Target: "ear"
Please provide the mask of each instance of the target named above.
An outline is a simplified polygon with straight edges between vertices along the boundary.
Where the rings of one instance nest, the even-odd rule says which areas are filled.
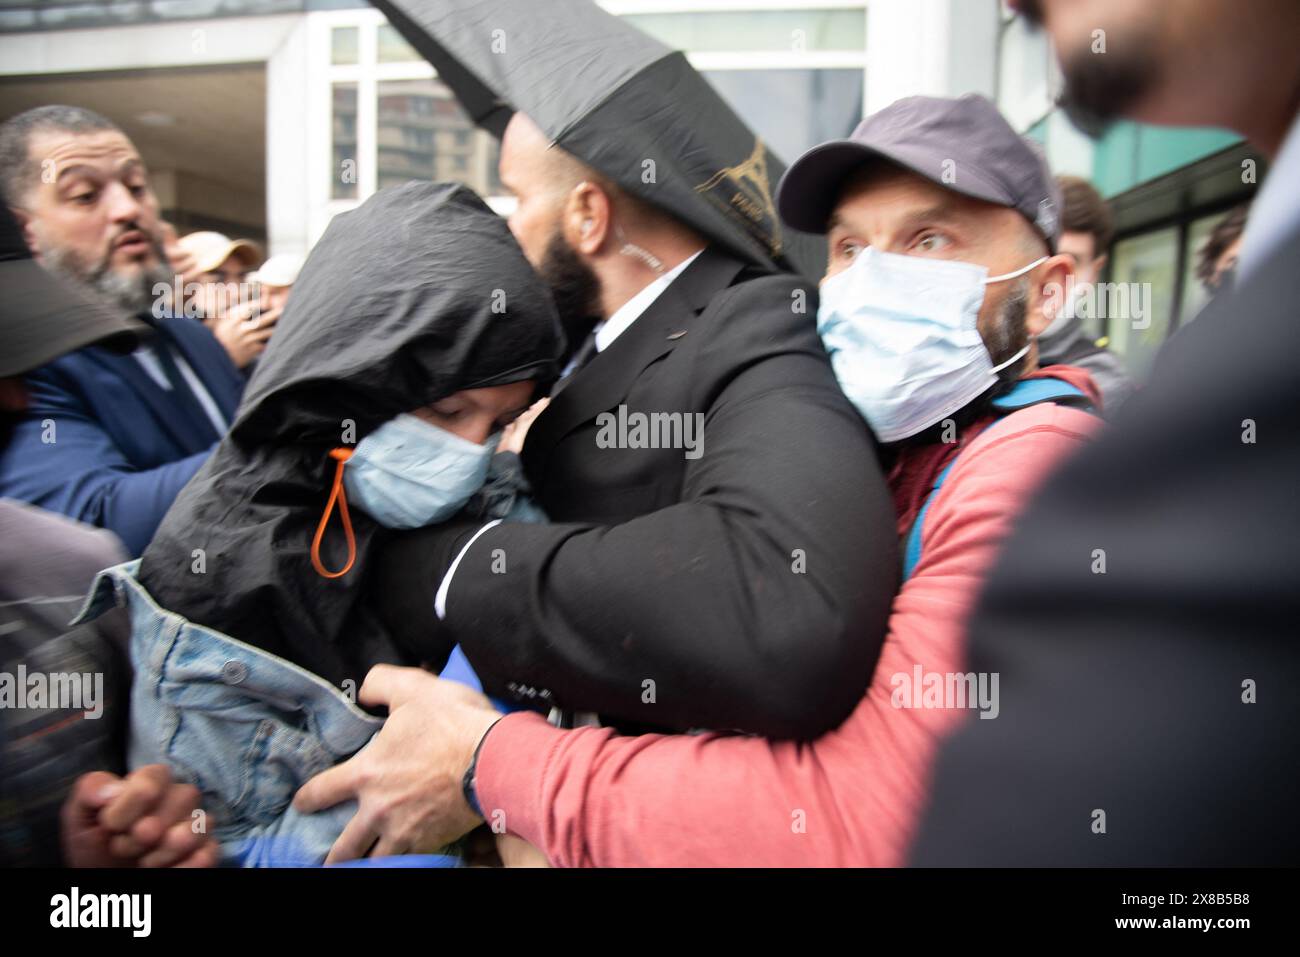
[[[606,192],[597,185],[589,181],[582,181],[569,193],[562,216],[565,238],[573,249],[587,256],[595,255],[605,243],[612,229],[612,204]]]
[[[1066,297],[1069,291],[1069,281],[1075,272],[1074,260],[1068,255],[1058,254],[1041,263],[1030,275],[1031,283],[1026,319],[1027,330],[1032,338],[1040,335],[1065,307]]]
[[[39,244],[34,230],[32,226],[32,216],[21,207],[11,206],[9,208],[20,228],[24,241],[35,259],[39,261],[40,257]]]
[[[1108,253],[1102,253],[1094,259],[1093,267],[1097,276],[1100,277],[1103,273],[1108,261]]]

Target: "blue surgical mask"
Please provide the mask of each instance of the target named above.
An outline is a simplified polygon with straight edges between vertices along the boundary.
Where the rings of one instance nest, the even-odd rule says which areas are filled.
[[[1047,259],[1046,255],[1015,272],[989,278],[985,267],[969,263],[885,253],[868,246],[847,269],[822,283],[817,327],[841,387],[882,442],[893,442],[919,433],[964,407],[996,383],[997,372],[1023,357],[1029,345],[995,367],[976,325],[987,284],[1021,276]]]
[[[500,435],[494,434],[481,446],[410,414],[402,414],[379,427],[359,443],[343,470],[347,499],[385,527],[407,529],[435,524],[454,515],[483,484]]]

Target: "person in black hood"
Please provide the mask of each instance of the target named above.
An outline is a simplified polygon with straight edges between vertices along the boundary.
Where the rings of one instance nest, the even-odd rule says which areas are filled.
[[[412,183],[378,193],[355,210],[336,217],[310,255],[271,343],[247,388],[230,433],[178,497],[140,561],[105,571],[92,591],[89,613],[94,615],[113,589],[132,613],[132,762],[166,760],[201,789],[217,817],[224,858],[245,864],[318,863],[351,814],[298,815],[287,807],[297,784],[363,746],[381,723],[355,706],[351,692],[375,663],[441,664],[384,626],[381,594],[366,594],[370,559],[378,543],[397,529],[433,524],[457,513],[483,484],[498,433],[556,378],[563,337],[553,304],[500,218],[462,186]]]
[[[228,437],[179,496],[144,555],[139,580],[164,607],[295,662],[337,685],[381,662],[411,661],[362,602],[368,555],[385,529],[362,509],[349,512],[356,557],[346,574],[327,578],[313,571],[312,548],[338,464],[332,450],[347,448],[407,412],[479,444],[531,403],[538,385],[547,386],[557,375],[561,333],[552,304],[502,221],[465,187],[413,183],[380,192],[355,211],[337,216],[305,263],[291,304],[248,387]],[[333,519],[319,541],[320,563],[339,570],[347,561],[348,537]],[[356,461],[343,467],[346,474],[360,469]]]

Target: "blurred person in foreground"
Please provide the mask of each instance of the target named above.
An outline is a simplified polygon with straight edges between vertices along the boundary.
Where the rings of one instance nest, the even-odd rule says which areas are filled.
[[[147,766],[124,778],[127,703],[130,676],[126,653],[127,621],[118,613],[91,624],[68,626],[97,570],[123,560],[121,546],[112,535],[28,504],[0,498],[0,866],[154,866],[215,863],[215,848],[203,832],[192,827],[198,791],[173,782],[165,765]],[[0,336],[6,347],[0,363],[0,449],[7,444],[13,423],[27,405],[24,374],[64,354],[90,345],[129,350],[145,328],[56,280],[33,261],[10,210],[0,205],[0,274],[6,294],[0,301]]]
[[[249,240],[229,238],[215,231],[200,231],[185,235],[177,241],[177,247],[189,264],[189,269],[180,273],[185,315],[200,319],[209,328],[238,368],[246,370],[265,348],[280,313],[280,308],[270,308],[264,298],[257,294],[253,275],[263,257],[260,249]]]
[[[1111,430],[1056,474],[1024,516],[991,577],[971,627],[972,668],[1001,674],[1003,712],[997,721],[971,721],[946,744],[937,767],[932,808],[917,841],[913,860],[922,865],[1284,865],[1300,860],[1300,831],[1293,823],[1300,792],[1300,656],[1295,623],[1300,613],[1300,575],[1293,554],[1300,530],[1295,477],[1300,474],[1300,321],[1293,293],[1300,249],[1300,6],[1289,0],[1184,0],[1172,18],[1163,5],[1130,0],[1017,0],[1012,4],[1047,29],[1063,71],[1065,107],[1091,130],[1112,119],[1235,129],[1271,160],[1272,169],[1255,200],[1238,261],[1236,283],[1166,344],[1146,384]],[[1109,38],[1105,56],[1090,49],[1097,29]]]
[[[26,376],[27,410],[15,422],[8,446],[0,455],[0,494],[35,504],[114,532],[132,555],[142,551],[179,490],[200,467],[227,428],[245,381],[209,330],[185,317],[155,318],[160,290],[173,287],[158,210],[142,159],[126,136],[104,117],[77,107],[51,106],[32,109],[0,124],[0,187],[23,228],[25,241],[42,266],[104,306],[149,326],[138,349],[124,356],[91,345],[57,358]]]
[[[1062,195],[1060,251],[1075,260],[1074,282],[1066,291],[1067,302],[1049,326],[1038,338],[1040,360],[1045,364],[1061,363],[1084,369],[1089,372],[1102,395],[1107,416],[1113,415],[1135,388],[1120,358],[1095,340],[1084,327],[1084,320],[1099,315],[1085,315],[1089,309],[1102,310],[1106,301],[1099,282],[1108,257],[1108,250],[1114,234],[1113,222],[1107,203],[1087,180],[1073,176],[1061,176],[1056,179]]]
[[[1043,158],[981,97],[955,99],[903,99],[864,121],[850,139],[819,145],[792,164],[778,189],[778,207],[787,225],[826,236],[830,268],[821,286],[818,328],[843,391],[882,442],[898,537],[904,544],[902,579],[879,664],[865,694],[843,725],[806,744],[729,734],[617,736],[610,728],[555,729],[536,714],[498,718],[483,699],[413,669],[376,668],[361,690],[361,699],[389,704],[389,723],[364,754],[307,785],[298,801],[307,809],[353,794],[357,781],[397,760],[419,785],[421,805],[376,814],[367,805],[334,851],[341,858],[363,853],[372,828],[388,843],[416,834],[456,835],[482,818],[519,835],[562,866],[886,866],[899,864],[921,808],[928,771],[939,737],[972,707],[997,717],[997,686],[962,686],[962,699],[933,698],[932,683],[947,687],[962,679],[964,619],[1010,522],[1049,471],[1098,429],[1095,388],[1085,371],[1060,365],[1039,369],[1035,340],[1062,302],[1051,290],[1067,282],[1074,263],[1057,252],[1059,198]],[[956,186],[944,179],[945,164],[954,160],[963,173]]]

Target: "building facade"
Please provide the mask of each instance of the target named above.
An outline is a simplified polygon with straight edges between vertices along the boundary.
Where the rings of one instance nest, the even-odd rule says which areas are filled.
[[[147,161],[166,216],[182,231],[208,227],[268,243],[270,252],[306,252],[336,212],[350,208],[378,189],[412,179],[463,180],[503,213],[511,207],[496,177],[497,143],[470,123],[446,87],[378,12],[356,0],[1,0],[0,16],[0,118],[52,101],[86,106],[109,116],[131,136]],[[1236,136],[1219,131],[1172,131],[1122,124],[1095,144],[1072,129],[1052,103],[1058,78],[1044,36],[1029,31],[997,0],[603,0],[602,6],[686,54],[736,110],[786,162],[810,145],[849,133],[862,116],[906,95],[981,93],[995,100],[1015,126],[1043,143],[1054,168],[1093,179],[1116,209],[1119,233],[1111,253],[1108,279],[1152,284],[1154,308],[1147,328],[1099,317],[1094,328],[1140,372],[1165,336],[1194,313],[1201,295],[1191,276],[1195,248],[1216,219],[1254,188],[1242,179],[1242,162],[1258,160]]]
[[[459,180],[473,187],[501,211],[510,208],[496,177],[497,144],[491,136],[473,127],[444,84],[377,11],[356,0],[112,0],[106,3],[59,0],[6,0],[0,8],[0,118],[51,101],[87,106],[112,118],[133,138],[149,166],[166,215],[182,230],[208,227],[269,242],[270,252],[305,252],[336,213],[355,205],[380,188],[412,179]],[[848,132],[863,114],[866,68],[866,5],[860,0],[607,0],[602,6],[682,50],[780,155],[791,157],[814,143]]]

